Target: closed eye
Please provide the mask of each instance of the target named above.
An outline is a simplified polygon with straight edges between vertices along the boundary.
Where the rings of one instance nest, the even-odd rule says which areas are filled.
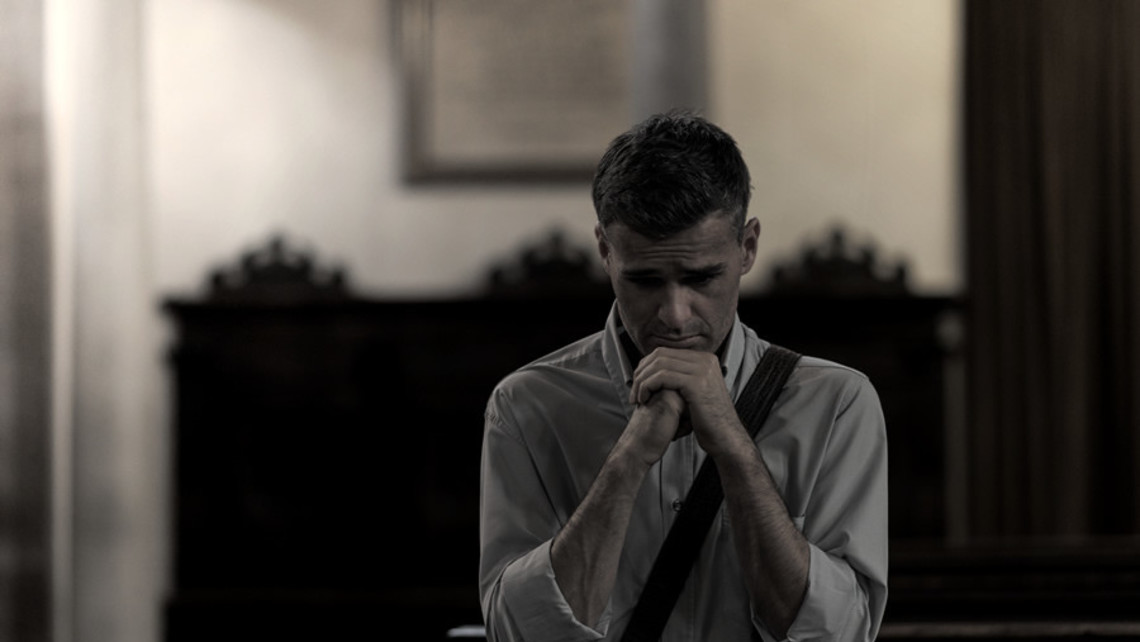
[[[700,269],[685,272],[680,279],[680,284],[689,287],[700,287],[710,284],[723,274],[725,270],[723,266],[714,266],[706,269]],[[624,280],[633,285],[640,288],[655,288],[663,286],[669,277],[655,272],[628,271],[623,273]]]
[[[683,281],[686,285],[696,286],[708,284],[710,282],[714,279],[716,275],[699,275],[697,276],[686,277]]]
[[[723,273],[722,269],[697,272],[685,276],[682,281],[685,284],[691,286],[700,286],[709,284]]]
[[[663,281],[661,278],[652,276],[631,275],[626,277],[627,281],[638,287],[647,288],[657,287],[662,285]]]

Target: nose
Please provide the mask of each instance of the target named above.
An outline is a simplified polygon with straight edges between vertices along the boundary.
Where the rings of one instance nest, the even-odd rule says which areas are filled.
[[[670,284],[663,289],[662,299],[658,306],[657,317],[664,329],[673,334],[683,334],[692,315],[690,296],[688,289],[677,284]]]

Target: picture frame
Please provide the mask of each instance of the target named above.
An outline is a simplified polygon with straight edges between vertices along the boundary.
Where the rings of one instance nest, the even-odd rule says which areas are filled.
[[[446,181],[589,182],[597,162],[610,140],[630,125],[633,97],[632,0],[580,0],[552,2],[521,0],[403,0],[399,23],[405,98],[403,155],[405,179],[411,182]]]

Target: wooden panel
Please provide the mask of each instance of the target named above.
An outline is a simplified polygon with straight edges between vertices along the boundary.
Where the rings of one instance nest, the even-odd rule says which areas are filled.
[[[591,297],[546,301],[515,299],[430,302],[329,301],[303,305],[171,303],[180,331],[173,359],[177,380],[177,516],[176,577],[181,609],[200,609],[222,594],[256,596],[277,593],[295,600],[323,591],[378,600],[372,607],[390,606],[394,595],[419,596],[419,607],[447,610],[457,594],[468,594],[467,608],[457,607],[439,625],[465,624],[478,615],[475,585],[477,562],[478,470],[483,408],[493,385],[511,370],[570,341],[601,329],[610,306],[609,298]],[[871,306],[756,299],[741,302],[741,316],[784,345],[848,362],[870,374],[880,388],[892,430],[892,515],[897,533],[936,538],[942,530],[939,353],[931,348],[931,316],[942,303],[913,300]]]

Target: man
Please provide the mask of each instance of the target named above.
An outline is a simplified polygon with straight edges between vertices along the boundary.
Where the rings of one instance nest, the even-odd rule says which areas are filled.
[[[751,190],[749,172],[732,138],[713,124],[689,113],[652,116],[612,142],[597,167],[593,189],[598,250],[617,299],[604,329],[519,369],[497,385],[487,405],[482,465],[480,593],[488,637],[493,640],[620,640],[659,550],[701,464],[709,456],[717,463],[725,499],[664,630],[662,640],[874,640],[886,603],[887,544],[886,437],[878,396],[864,375],[835,363],[804,356],[797,364],[765,424],[753,440],[733,406],[769,344],[740,322],[736,314],[741,277],[753,267],[761,225],[745,218]]]

